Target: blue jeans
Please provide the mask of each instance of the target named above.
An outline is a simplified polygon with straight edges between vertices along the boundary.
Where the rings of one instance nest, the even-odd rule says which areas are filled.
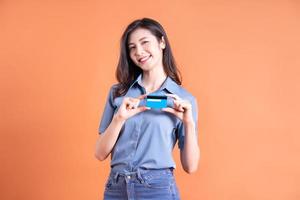
[[[178,190],[173,173],[172,169],[152,170],[144,170],[138,169],[137,171],[133,172],[120,173],[111,171],[108,179],[105,185],[104,200],[157,200],[180,200],[180,198]]]

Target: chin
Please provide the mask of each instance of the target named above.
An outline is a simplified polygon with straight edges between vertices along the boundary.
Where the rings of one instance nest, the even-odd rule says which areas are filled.
[[[139,66],[144,72],[150,71],[154,68],[153,67],[149,66]]]

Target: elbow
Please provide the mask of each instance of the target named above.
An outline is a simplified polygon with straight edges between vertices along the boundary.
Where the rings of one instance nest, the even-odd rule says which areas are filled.
[[[98,159],[100,161],[104,161],[107,157],[108,156],[104,156],[104,155],[97,152],[95,154],[96,159]]]
[[[182,156],[182,166],[185,172],[189,174],[195,173],[198,169],[200,159],[200,152],[198,151],[199,153],[195,154],[195,156],[191,161],[191,159],[188,161],[183,159],[184,157]]]
[[[99,135],[99,137],[96,144],[95,151],[95,155],[94,153],[95,158],[99,160],[99,161],[103,161],[107,158],[108,154],[104,149],[101,141],[101,137],[100,136],[102,135]]]
[[[104,160],[102,156],[101,156],[97,153],[95,153],[95,158],[100,161],[103,161]]]
[[[183,167],[184,171],[189,174],[193,174],[193,173],[197,172],[199,164],[199,159],[198,157],[197,161],[187,164]]]
[[[185,167],[184,170],[186,173],[191,174],[195,173],[198,169],[198,167],[196,166],[194,167]]]

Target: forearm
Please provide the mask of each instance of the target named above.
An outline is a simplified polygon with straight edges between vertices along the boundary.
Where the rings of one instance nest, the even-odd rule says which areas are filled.
[[[96,158],[102,161],[103,160],[105,160],[112,150],[117,140],[121,129],[125,121],[125,120],[119,118],[115,115],[113,118],[111,123],[110,124],[107,128],[105,132],[101,133],[101,134],[97,140],[96,145],[96,150],[95,154]]]
[[[200,156],[200,152],[198,144],[197,137],[195,131],[195,126],[194,122],[188,122],[184,124],[185,132],[184,146],[182,150],[181,151],[181,162],[184,169],[187,173],[191,173],[196,171],[198,167],[199,158]]]

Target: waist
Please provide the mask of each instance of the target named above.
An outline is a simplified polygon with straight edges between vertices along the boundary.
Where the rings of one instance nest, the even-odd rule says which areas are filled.
[[[132,178],[140,178],[142,177],[166,175],[169,174],[169,175],[173,175],[173,168],[155,169],[150,169],[138,168],[132,171],[127,171],[125,170],[119,171],[112,169],[110,173],[110,177],[115,178],[121,177]]]

